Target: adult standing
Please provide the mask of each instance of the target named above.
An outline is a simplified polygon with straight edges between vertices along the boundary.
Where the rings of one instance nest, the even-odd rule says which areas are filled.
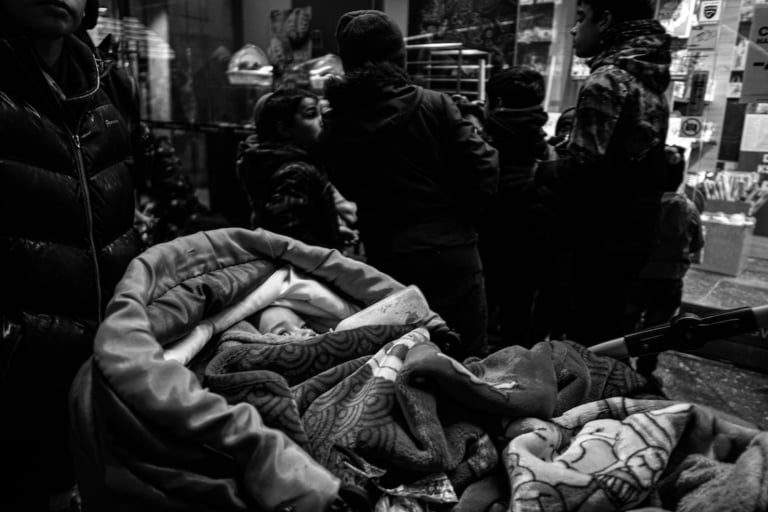
[[[358,204],[359,227],[368,262],[406,284],[415,284],[422,290],[430,305],[462,338],[461,345],[448,351],[457,357],[482,354],[486,349],[487,306],[475,224],[483,207],[496,192],[498,184],[498,160],[496,151],[484,142],[472,124],[462,116],[450,96],[412,84],[404,70],[405,50],[401,29],[389,16],[380,11],[366,10],[346,13],[339,20],[336,37],[345,72],[344,79],[328,86],[327,93],[331,109],[326,115],[323,138],[332,181],[344,195]]]
[[[67,397],[72,378],[91,352],[94,333],[114,288],[130,260],[139,252],[139,239],[133,228],[135,199],[128,159],[130,146],[127,123],[103,89],[114,64],[97,57],[75,34],[88,7],[95,14],[95,2],[83,0],[3,0],[0,4],[0,150],[0,394],[4,413],[1,429],[4,489],[0,496],[0,510],[66,510],[75,481],[69,449]]]
[[[580,92],[576,108],[574,126],[562,159],[539,167],[535,178],[540,187],[555,191],[562,200],[564,232],[570,235],[573,246],[573,321],[567,337],[588,345],[623,335],[622,320],[629,287],[656,247],[659,207],[664,184],[665,146],[669,113],[665,92],[670,82],[670,38],[658,21],[654,20],[654,5],[648,0],[579,0],[576,23],[572,30],[576,56],[589,58],[591,72]]]

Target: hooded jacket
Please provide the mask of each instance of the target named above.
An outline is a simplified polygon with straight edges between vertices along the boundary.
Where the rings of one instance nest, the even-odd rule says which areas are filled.
[[[342,245],[332,186],[326,174],[314,164],[315,158],[302,148],[289,144],[273,142],[258,143],[255,139],[250,138],[243,144],[237,166],[238,176],[248,196],[252,211],[252,227],[260,227],[301,240],[306,243],[331,248],[338,248]]]
[[[536,179],[540,185],[552,188],[562,196],[568,217],[580,227],[575,232],[580,238],[577,242],[614,251],[649,252],[655,247],[660,197],[663,193],[665,160],[664,149],[668,125],[669,109],[665,94],[670,82],[670,37],[655,19],[619,23],[603,36],[607,42],[604,50],[590,61],[591,72],[579,94],[574,123],[565,158],[539,168]]]
[[[541,106],[531,108],[521,109],[499,108],[493,111],[488,118],[484,127],[491,144],[499,151],[500,176],[499,181],[499,197],[502,203],[513,206],[509,203],[520,203],[527,187],[532,183],[537,162],[548,159],[549,153],[546,135],[543,129],[548,117]]]
[[[471,123],[463,118],[455,104],[447,95],[411,84],[395,66],[369,65],[351,74],[342,82],[329,85],[327,95],[332,109],[324,119],[323,141],[332,181],[345,197],[357,202],[361,239],[371,260],[471,246],[476,243],[475,221],[497,188],[498,172],[497,153],[476,132]]]

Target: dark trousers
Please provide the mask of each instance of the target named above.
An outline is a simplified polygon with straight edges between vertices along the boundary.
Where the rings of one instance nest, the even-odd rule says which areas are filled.
[[[675,279],[637,279],[631,288],[625,316],[625,331],[631,332],[664,324],[669,322],[680,308],[683,294],[683,278]],[[652,373],[657,365],[658,355],[651,355],[638,357],[636,367],[638,372],[647,375]]]
[[[487,350],[487,334],[488,314],[484,280],[476,246],[457,250],[439,251],[409,255],[402,255],[395,259],[391,258],[384,259],[368,258],[370,264],[403,284],[417,286],[425,296],[431,309],[440,315],[452,329],[461,336],[461,345],[452,356],[460,360],[469,356],[484,356]]]
[[[604,250],[581,250],[574,251],[573,260],[573,287],[571,295],[572,309],[567,334],[568,338],[589,347],[602,342],[621,337],[625,334],[625,313],[631,287],[648,260],[650,254],[642,253],[614,253]]]

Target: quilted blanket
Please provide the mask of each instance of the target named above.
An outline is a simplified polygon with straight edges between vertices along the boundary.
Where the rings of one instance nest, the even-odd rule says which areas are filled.
[[[643,386],[643,379],[624,364],[609,358],[598,357],[579,345],[563,342],[543,342],[530,349],[508,347],[484,359],[475,358],[460,362],[445,355],[430,341],[427,329],[410,325],[371,325],[345,331],[329,332],[307,339],[277,339],[258,336],[239,324],[222,335],[219,353],[208,363],[204,378],[205,385],[232,403],[247,402],[255,406],[268,426],[284,431],[318,461],[347,482],[350,451],[385,472],[378,482],[388,487],[400,485],[431,474],[444,473],[458,493],[498,467],[505,426],[513,419],[535,417],[544,420],[596,399],[632,394]]]
[[[475,358],[460,362],[446,356],[429,340],[428,330],[410,325],[375,325],[318,335],[307,340],[264,338],[239,324],[223,335],[219,353],[207,364],[205,383],[232,403],[247,402],[257,407],[267,425],[283,431],[344,482],[360,484],[362,475],[384,492],[376,511],[423,510],[424,502],[455,503],[453,511],[509,510],[519,512],[623,510],[652,507],[656,510],[715,511],[765,510],[768,505],[768,434],[731,422],[706,407],[663,400],[626,399],[643,388],[643,379],[620,361],[595,355],[581,346],[567,342],[542,342],[530,349],[507,347],[483,359]]]

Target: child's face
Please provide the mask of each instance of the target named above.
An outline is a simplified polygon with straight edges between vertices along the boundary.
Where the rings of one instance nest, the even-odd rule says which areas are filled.
[[[257,329],[264,334],[274,334],[280,336],[293,336],[303,338],[308,338],[318,334],[308,327],[305,321],[292,310],[288,308],[280,306],[271,306],[263,310]]]
[[[571,31],[573,38],[573,46],[575,53],[578,57],[585,58],[593,57],[599,53],[601,49],[601,42],[602,32],[606,27],[606,23],[605,16],[598,16],[591,6],[579,0],[576,15],[576,22]]]
[[[76,31],[82,21],[85,8],[86,0],[0,0],[0,24],[33,37],[39,37],[49,39],[57,39],[68,35]]]
[[[313,146],[318,141],[322,128],[322,118],[318,102],[315,98],[305,97],[301,102],[294,116],[292,125],[288,129],[290,139],[295,143],[302,146],[309,147]]]

